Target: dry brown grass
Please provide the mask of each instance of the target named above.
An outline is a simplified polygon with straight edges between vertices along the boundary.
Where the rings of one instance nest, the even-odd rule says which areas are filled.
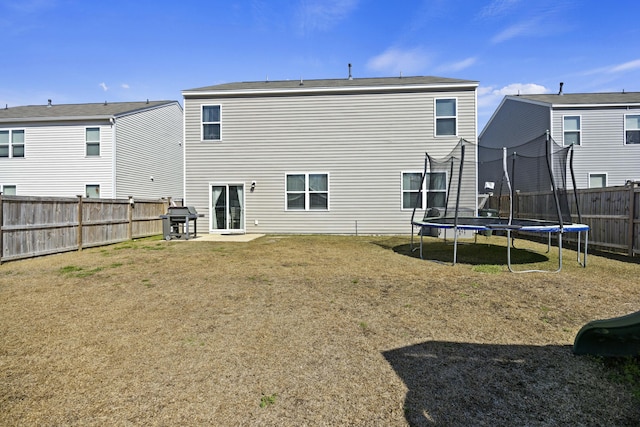
[[[266,236],[250,243],[176,242],[146,240],[0,265],[0,425],[399,425],[586,425],[636,425],[640,417],[640,406],[625,386],[610,379],[606,368],[594,358],[573,356],[571,346],[576,333],[585,322],[640,310],[639,265],[590,255],[587,269],[576,266],[575,252],[567,251],[561,274],[513,274],[477,265],[494,263],[497,249],[504,262],[504,239],[493,237],[462,249],[460,263],[454,267],[423,261],[408,251],[406,237]],[[517,245],[543,251],[545,246],[519,241]],[[516,253],[516,262],[530,259],[527,250]],[[555,259],[540,264],[553,268]]]

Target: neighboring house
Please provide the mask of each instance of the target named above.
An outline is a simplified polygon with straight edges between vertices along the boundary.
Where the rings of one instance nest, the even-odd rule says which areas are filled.
[[[477,132],[477,82],[437,77],[398,77],[394,78],[378,78],[251,82],[223,84],[183,91],[185,115],[185,203],[196,207],[211,233],[256,232],[285,233],[390,234],[411,232],[410,220],[424,166],[425,151],[435,157],[447,155],[462,138],[475,144]],[[475,189],[473,194],[462,195],[464,199],[475,206]],[[429,195],[424,193],[419,208],[424,209]],[[476,171],[468,171],[475,181]]]
[[[577,188],[587,188],[624,185],[628,180],[640,180],[640,92],[599,93],[577,94],[562,94],[562,88],[558,94],[522,95],[505,97],[479,136],[479,145],[496,148],[517,146],[543,134],[548,130],[552,138],[560,145],[574,145],[574,159],[573,163]],[[479,174],[482,185],[482,166],[480,166]]]
[[[49,101],[48,105],[24,106],[0,109],[0,189],[6,194],[69,197],[80,195],[105,198],[158,198],[162,197],[183,198],[183,111],[178,101],[159,101],[56,105]]]

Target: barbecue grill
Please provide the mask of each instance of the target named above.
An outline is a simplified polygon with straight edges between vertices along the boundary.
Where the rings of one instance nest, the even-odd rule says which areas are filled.
[[[197,218],[205,215],[201,214],[198,214],[194,206],[169,206],[167,213],[159,217],[163,219],[163,238],[166,240],[170,240],[173,238],[183,238],[187,240],[191,237],[190,226],[189,227],[190,221],[193,221],[193,237],[197,237]]]

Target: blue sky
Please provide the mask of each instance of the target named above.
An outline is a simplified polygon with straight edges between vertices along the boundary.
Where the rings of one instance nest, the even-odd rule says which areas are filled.
[[[640,2],[633,0],[409,0],[398,2],[375,0],[179,0],[110,0],[0,0],[0,31],[3,43],[0,70],[0,106],[45,104],[49,98],[58,104],[172,99],[182,101],[181,90],[228,82],[300,79],[344,78],[348,75],[348,62],[353,64],[353,77],[382,77],[402,75],[441,76],[479,81],[479,133],[505,94],[556,93],[562,80],[566,93],[622,91],[640,91],[640,23]]]

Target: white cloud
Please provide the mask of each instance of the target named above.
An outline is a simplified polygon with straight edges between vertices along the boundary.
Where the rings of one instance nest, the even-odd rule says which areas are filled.
[[[454,63],[448,64],[438,68],[439,71],[451,72],[455,72],[460,71],[467,68],[471,66],[477,62],[477,57],[470,57],[463,60]]]
[[[520,36],[532,34],[538,34],[541,30],[538,24],[540,20],[536,19],[532,19],[532,20],[524,22],[517,23],[508,27],[496,35],[491,39],[492,43],[499,43],[504,42],[513,38]]]
[[[623,72],[638,69],[640,69],[640,59],[636,59],[638,60],[629,61],[625,63],[614,66],[609,68],[608,72],[612,73]]]
[[[491,86],[487,87],[480,86],[478,89],[478,107],[496,104],[505,96],[513,95],[538,94],[550,93],[550,90],[544,86],[533,83],[513,83],[498,89]]]
[[[122,85],[121,83],[121,88],[125,89],[129,89],[131,87],[128,84],[124,83]]]
[[[381,54],[370,59],[367,63],[367,67],[375,71],[391,74],[398,74],[402,73],[407,75],[419,72],[425,68],[429,63],[429,57],[422,49],[417,48],[406,50],[395,48],[390,48]]]
[[[105,92],[108,91],[108,86],[105,84],[107,83],[101,82],[99,85]]]
[[[489,18],[503,15],[511,11],[521,0],[493,0],[490,4],[486,6],[480,11],[479,16],[481,18]]]
[[[638,69],[640,69],[640,59],[634,60],[619,64],[610,65],[589,70],[586,71],[580,74],[582,75],[607,74],[613,74],[626,72]]]
[[[299,29],[303,33],[309,31],[319,30],[324,31],[330,29],[340,21],[346,18],[357,6],[358,0],[308,0],[302,2],[297,12],[297,21]]]

